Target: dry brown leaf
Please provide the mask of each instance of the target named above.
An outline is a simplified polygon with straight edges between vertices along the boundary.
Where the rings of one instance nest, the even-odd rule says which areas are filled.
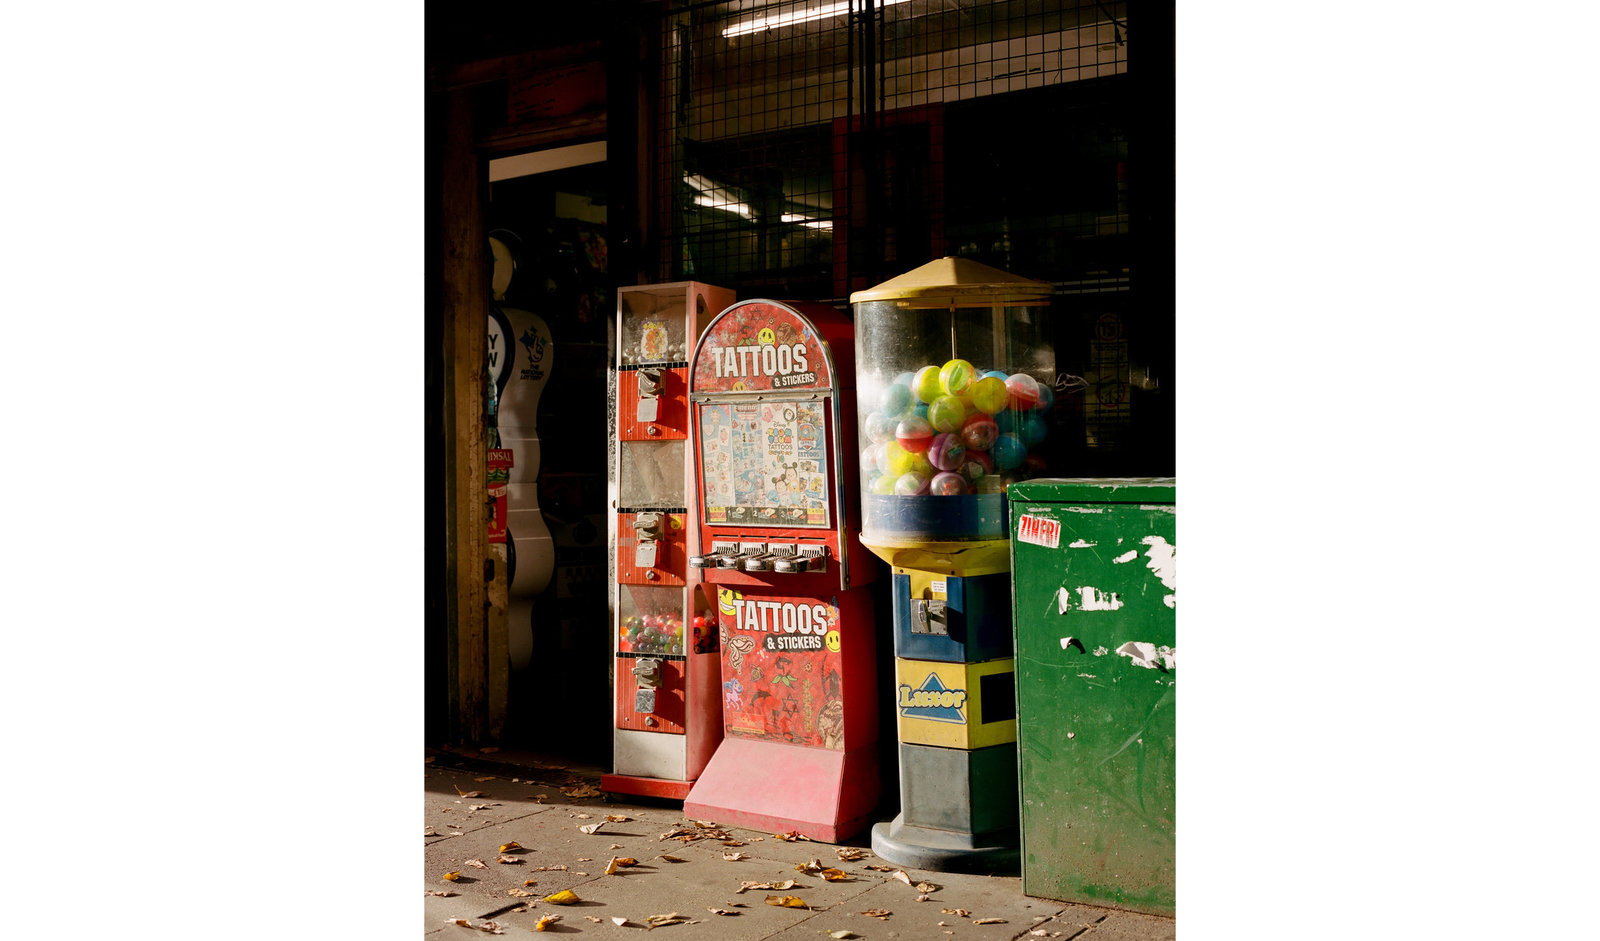
[[[647,921],[651,926],[656,927],[686,922],[688,919],[676,912],[648,916]]]
[[[577,819],[591,819],[593,815],[586,813],[578,813],[569,815]]]
[[[431,763],[435,760],[434,756],[425,757],[424,762],[426,764]]]
[[[796,830],[792,830],[785,833],[777,833],[771,834],[774,838],[788,842],[803,841],[810,841],[810,838],[800,834]]]
[[[594,824],[581,826],[579,827],[580,831],[591,835],[597,833],[604,825],[604,821]]]
[[[884,909],[872,909],[858,913],[865,916],[874,917],[883,920],[892,915],[892,911]]]
[[[632,818],[626,815],[620,814],[607,814],[605,820],[613,822],[628,822],[632,820]]]
[[[627,926],[629,923],[628,919],[619,917],[612,917],[611,920],[616,926]]]
[[[588,872],[577,871],[573,871],[572,874],[576,876],[584,877],[588,876]]]
[[[525,887],[535,885],[537,884],[537,880],[531,879],[527,879],[521,884]]]
[[[865,858],[867,854],[858,848],[850,847],[841,847],[836,850],[838,858],[843,861],[855,861]]]
[[[457,881],[460,877],[460,871],[452,871],[445,873],[442,877],[443,881]]]
[[[497,856],[497,863],[502,864],[524,864],[526,861],[518,857],[514,857],[505,855]]]
[[[477,859],[469,859],[464,861],[464,865],[471,866],[475,868],[487,870],[490,867],[481,860]]]
[[[952,908],[942,908],[941,913],[957,915],[964,918],[970,915],[970,911],[962,908],[950,909]]]
[[[919,882],[914,886],[919,892],[926,893],[930,893],[939,890],[942,886],[926,881]]]
[[[819,872],[824,868],[821,864],[819,859],[814,859],[798,864],[794,868],[795,870],[807,873],[814,873]]]
[[[425,890],[425,894],[430,896],[453,897],[459,895],[456,892],[447,890]]]
[[[566,871],[569,867],[563,863],[559,865],[536,867],[529,871]]]
[[[736,894],[752,889],[775,890],[780,891],[790,889],[796,885],[796,881],[791,879],[780,882],[770,882],[748,881],[741,882],[741,887]]]
[[[861,937],[849,929],[842,929],[827,932],[829,937],[841,941],[844,939],[851,939]]]
[[[685,859],[667,854],[659,854],[656,858],[675,863],[687,861]]]
[[[893,872],[892,878],[911,886],[911,881],[909,876],[904,870],[897,870]]]
[[[708,907],[707,910],[712,913],[723,916],[736,916],[740,914],[739,912],[728,909],[715,907]]]
[[[637,866],[637,860],[632,857],[614,857],[612,861],[617,865],[623,867]]]
[[[481,783],[496,779],[492,776],[486,776],[484,777],[477,777],[473,779],[477,783]]]
[[[599,916],[585,915],[584,918],[591,922],[598,923],[604,920]]]
[[[537,897],[535,893],[529,892],[523,889],[515,888],[514,887],[507,890],[509,895],[513,897],[528,898]]]
[[[826,881],[831,882],[848,880],[851,877],[843,871],[835,868],[822,869],[818,874]]]
[[[895,871],[895,867],[886,865],[878,865],[870,864],[863,867],[869,870],[884,872],[891,872]]]
[[[810,908],[803,900],[798,897],[792,896],[767,896],[765,900],[766,904],[775,906],[797,908]]]
[[[486,804],[469,805],[469,813],[495,806],[500,806],[499,802],[484,803]]]
[[[432,827],[425,827],[425,837],[437,836],[438,835]]]
[[[721,844],[728,847],[734,847],[746,845],[746,842],[735,839],[720,840]]]
[[[481,797],[486,796],[483,792],[474,790],[475,791],[462,791],[459,787],[452,785],[457,790],[460,797],[465,798]]]
[[[989,917],[972,921],[974,925],[999,924],[1007,923],[1007,919],[996,917]]]
[[[512,841],[499,846],[499,853],[506,853],[515,850],[523,849],[520,844],[514,841]]]
[[[618,868],[615,858],[611,858],[604,869],[604,874],[609,875],[615,874],[617,872]]]
[[[915,897],[914,901],[921,902],[925,902],[930,901],[931,897],[925,894],[922,894]]]
[[[561,915],[549,913],[544,913],[536,922],[533,930],[542,932],[547,930],[549,925],[553,924],[561,920]]]
[[[601,796],[602,792],[598,789],[588,784],[580,784],[575,786],[562,788],[560,789],[563,793],[575,798],[581,798]]]
[[[725,853],[721,854],[723,859],[727,861],[737,861],[749,858],[746,854],[737,851],[732,853]]]
[[[572,890],[563,890],[543,898],[543,901],[553,904],[564,905],[570,905],[582,901]]]

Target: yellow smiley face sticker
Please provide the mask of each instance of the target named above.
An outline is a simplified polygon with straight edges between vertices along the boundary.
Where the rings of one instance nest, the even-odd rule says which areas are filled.
[[[725,616],[732,617],[736,614],[735,606],[740,596],[737,593],[729,589],[719,588],[718,591],[719,611]]]
[[[757,338],[760,344],[766,346],[772,346],[775,342],[775,336],[774,331],[770,328],[764,328],[759,331]]]
[[[840,633],[836,630],[832,630],[827,632],[824,638],[825,645],[829,651],[835,652],[839,652],[840,648]]]

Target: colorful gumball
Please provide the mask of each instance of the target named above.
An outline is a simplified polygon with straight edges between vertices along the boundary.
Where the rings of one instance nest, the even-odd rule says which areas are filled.
[[[1006,408],[993,416],[999,433],[1019,433],[1018,413],[1014,409]]]
[[[1038,411],[1047,412],[1053,406],[1054,394],[1052,388],[1047,384],[1043,383],[1039,383],[1039,390],[1040,396],[1039,401],[1035,407]]]
[[[910,463],[909,472],[921,475],[926,478],[930,477],[937,472],[924,452],[910,453]]]
[[[995,468],[992,460],[987,453],[980,451],[969,451],[965,454],[964,459],[959,471],[968,481],[974,483],[983,477],[994,473]]]
[[[913,462],[913,453],[901,446],[896,440],[882,444],[883,453],[877,465],[882,472],[892,478],[899,477],[911,469]]]
[[[908,409],[913,403],[914,395],[910,386],[896,382],[886,387],[880,395],[879,400],[879,411],[887,415],[898,416]]]
[[[964,494],[967,489],[967,484],[964,478],[959,474],[948,471],[939,473],[932,478],[929,484],[929,492],[936,495],[957,495]]]
[[[897,479],[894,486],[895,494],[903,496],[917,495],[926,492],[929,481],[928,477],[915,473],[907,473]]]
[[[914,382],[915,374],[913,371],[907,371],[897,374],[892,381],[896,384],[906,385],[909,389]]]
[[[1031,448],[1045,439],[1048,433],[1048,427],[1044,419],[1038,411],[1029,411],[1018,415],[1018,434],[1026,445]]]
[[[943,471],[953,471],[958,469],[965,460],[966,449],[959,434],[943,433],[935,436],[927,452],[927,457],[934,468]]]
[[[924,402],[919,402],[914,405],[909,414],[911,414],[926,420],[928,417],[930,405]]]
[[[936,431],[950,432],[959,430],[966,415],[966,409],[959,398],[953,395],[943,395],[932,402],[928,408],[928,421]]]
[[[898,423],[895,437],[898,444],[908,452],[924,452],[931,442],[934,435],[933,427],[928,420],[913,415],[904,419]]]
[[[869,440],[877,445],[894,438],[900,415],[881,412],[873,412],[866,418],[865,429]]]
[[[880,463],[881,445],[870,444],[860,452],[860,467],[863,475],[872,472],[883,473]]]
[[[1008,377],[1008,374],[999,370],[988,370],[983,373],[983,377],[991,377],[1000,379],[1003,384]]]
[[[1039,383],[1032,376],[1025,373],[1016,373],[1007,378],[1005,383],[1008,393],[1008,406],[1018,411],[1025,411],[1033,408],[1039,400]]]
[[[991,455],[997,469],[1003,471],[1008,471],[1020,466],[1027,453],[1026,447],[1021,439],[1015,434],[1003,433],[997,437],[990,450]]]
[[[970,450],[985,451],[990,448],[1000,431],[995,419],[981,412],[967,417],[960,430],[960,436],[963,444]]]
[[[969,386],[968,393],[974,407],[985,414],[993,415],[1006,407],[1008,393],[1004,379],[993,376],[984,376]]]
[[[870,484],[870,489],[872,493],[882,495],[890,495],[895,493],[895,487],[898,477],[894,475],[885,474],[875,477]]]
[[[918,370],[914,378],[911,388],[919,400],[925,403],[930,403],[945,392],[940,379],[940,367],[929,365]]]
[[[951,395],[960,395],[970,386],[975,378],[975,372],[971,363],[963,359],[955,358],[945,363],[940,369],[940,380],[945,392]]]

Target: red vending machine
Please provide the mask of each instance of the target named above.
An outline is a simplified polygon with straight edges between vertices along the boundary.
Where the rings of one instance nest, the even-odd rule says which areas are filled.
[[[845,443],[855,441],[854,344],[852,323],[831,306],[752,299],[732,305],[709,324],[690,361],[689,396],[701,551],[690,556],[688,565],[701,572],[720,642],[723,740],[684,802],[687,816],[776,832],[796,831],[813,840],[838,843],[865,828],[879,799],[874,623],[871,598],[864,586],[879,574],[877,560],[858,543],[857,462],[846,459]]]
[[[699,516],[688,450],[688,352],[713,316],[733,301],[733,291],[696,281],[618,288],[615,480],[612,521],[615,552],[612,638],[614,677],[613,773],[601,776],[604,791],[683,800],[721,739],[720,672],[714,618],[699,587],[700,572],[687,566],[688,555],[700,551],[694,521]]]

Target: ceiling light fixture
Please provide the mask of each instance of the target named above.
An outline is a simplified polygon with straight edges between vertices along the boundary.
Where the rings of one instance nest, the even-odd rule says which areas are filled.
[[[766,15],[735,24],[722,30],[721,34],[724,38],[747,34],[845,14],[849,12],[852,4],[848,2],[835,2],[804,10]],[[900,4],[908,0],[872,0],[877,8]]]

